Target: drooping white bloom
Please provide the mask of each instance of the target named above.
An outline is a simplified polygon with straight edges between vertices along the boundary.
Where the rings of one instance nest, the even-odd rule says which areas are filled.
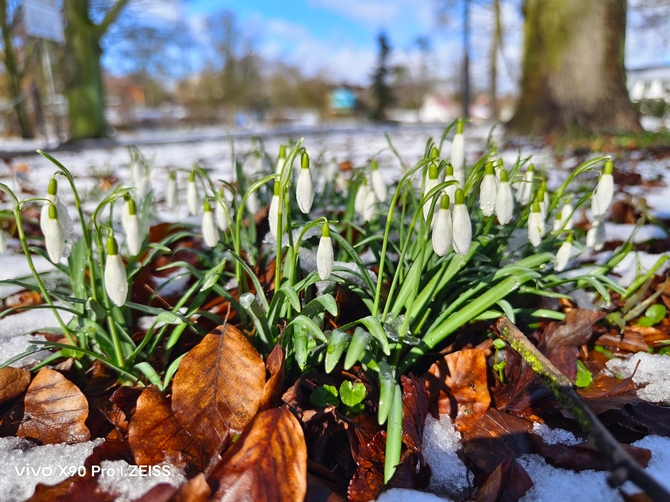
[[[334,254],[332,242],[330,235],[329,223],[324,223],[322,230],[322,234],[317,251],[317,266],[318,274],[321,280],[328,280],[332,272],[334,261]]]
[[[523,205],[527,205],[531,200],[533,180],[534,176],[534,165],[531,163],[522,180],[522,181],[515,183],[516,187],[516,198],[517,202]]]
[[[440,208],[437,213],[434,220],[434,225],[432,231],[432,246],[435,253],[439,256],[443,256],[447,254],[452,243],[452,237],[453,231],[452,224],[452,220],[450,208],[450,200],[448,195],[444,194],[440,201]]]
[[[225,232],[230,226],[229,217],[232,218],[232,210],[229,206],[225,199],[223,189],[222,187],[217,198],[216,203],[215,215],[217,224],[221,230]]]
[[[586,235],[586,247],[594,250],[599,251],[603,248],[606,241],[606,236],[605,227],[602,219],[596,219],[592,224]]]
[[[6,232],[2,229],[0,229],[0,254],[2,254],[6,253],[7,249],[7,242],[8,238]]]
[[[376,210],[376,204],[377,200],[374,191],[369,189],[366,195],[364,203],[363,216],[363,220],[366,222],[370,221],[374,218]]]
[[[176,209],[177,201],[177,191],[176,175],[174,171],[170,171],[168,175],[168,179],[167,183],[165,196],[168,209],[172,210]]]
[[[463,122],[459,120],[457,127],[457,132],[454,137],[452,144],[450,159],[452,165],[455,178],[459,181],[461,187],[464,187],[465,181],[465,148],[463,132]]]
[[[63,235],[61,226],[58,220],[58,213],[55,205],[48,202],[47,217],[41,221],[42,230],[45,238],[45,244],[47,252],[51,261],[57,264],[63,257],[65,246],[65,240]]]
[[[70,255],[72,247],[72,238],[73,228],[71,219],[67,207],[61,201],[57,193],[57,182],[55,178],[52,178],[49,183],[45,202],[42,208],[40,222],[42,232],[46,237],[46,233],[43,225],[48,222],[48,216],[49,208],[51,204],[55,205],[57,212],[57,217],[60,228],[61,235],[64,240],[64,247],[61,256],[66,258]]]
[[[556,255],[554,262],[554,269],[557,273],[563,271],[566,267],[571,255],[572,251],[572,237],[573,236],[569,235],[565,242],[561,245]]]
[[[275,182],[274,189],[274,194],[271,201],[268,214],[268,219],[270,232],[276,241],[278,238],[278,225],[279,219],[280,209],[282,209],[281,213],[283,214],[283,208],[280,207],[282,203],[279,196],[279,189],[280,187],[278,182]],[[282,235],[286,229],[282,227]]]
[[[549,198],[547,193],[546,184],[546,180],[543,180],[538,190],[537,199],[540,205],[540,210],[542,217],[543,221],[546,221],[547,217],[547,213],[549,205]]]
[[[122,224],[126,237],[126,243],[131,254],[135,256],[140,253],[143,240],[140,228],[139,219],[136,213],[136,206],[134,200],[128,195],[124,202],[122,212]]]
[[[198,214],[199,203],[199,199],[197,189],[195,177],[195,170],[190,173],[187,191],[187,206],[190,214],[194,216]]]
[[[464,202],[464,194],[462,188],[457,188],[455,195],[455,204],[453,210],[452,220],[453,228],[452,241],[455,252],[463,255],[467,253],[470,247],[472,239],[472,227],[470,218],[467,207]]]
[[[561,220],[562,224],[562,228],[566,230],[571,230],[573,227],[573,214],[574,210],[572,205],[569,199],[564,205],[561,211],[562,216]]]
[[[425,186],[423,195],[426,196],[439,184],[438,173],[438,169],[437,164],[434,162],[429,165],[428,177],[425,181]],[[424,217],[427,221],[430,213],[432,199],[427,199],[424,203],[423,207],[423,211]]]
[[[495,210],[496,216],[500,224],[504,225],[508,223],[512,220],[514,209],[514,199],[506,170],[502,169],[499,184],[497,191],[495,203]]]
[[[108,238],[107,245],[108,254],[106,260],[104,273],[105,289],[108,296],[114,304],[120,307],[125,304],[128,292],[128,286],[126,270],[121,257],[118,253],[118,245],[113,235]]]
[[[536,200],[533,204],[528,219],[528,236],[529,240],[534,247],[540,246],[541,239],[545,232],[545,225],[540,208],[540,203]]]
[[[355,196],[354,205],[355,210],[359,215],[363,216],[365,207],[365,202],[369,189],[366,178],[364,178],[359,186]]]
[[[206,246],[213,249],[219,242],[219,233],[214,220],[214,216],[211,209],[209,198],[205,198],[202,224],[202,228],[203,240]]]
[[[598,219],[603,217],[607,212],[613,197],[614,189],[613,174],[612,176],[613,168],[611,160],[608,160],[605,165],[604,170],[594,191],[593,194],[591,207],[594,218]]]
[[[284,144],[280,145],[280,149],[276,165],[275,173],[277,174],[281,174],[281,172],[287,157],[286,147]]]
[[[296,198],[300,209],[304,214],[308,214],[313,203],[314,195],[313,182],[309,166],[309,156],[305,151],[301,158],[301,166],[296,185]]]
[[[332,158],[328,161],[324,170],[324,178],[326,183],[332,183],[335,179],[338,170],[338,166],[337,162],[335,158]]]
[[[387,197],[387,188],[383,180],[378,168],[377,162],[374,159],[372,162],[371,183],[376,197],[379,202],[384,203]]]
[[[487,162],[485,174],[480,185],[480,194],[479,201],[482,212],[486,217],[493,215],[496,209],[497,191],[496,175],[494,173],[494,168],[492,162]]]
[[[250,192],[246,200],[246,207],[249,212],[254,216],[260,209],[260,201],[256,191]]]

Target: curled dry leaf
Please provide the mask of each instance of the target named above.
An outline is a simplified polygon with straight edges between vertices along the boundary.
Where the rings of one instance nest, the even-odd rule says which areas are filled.
[[[498,466],[489,476],[482,486],[480,487],[477,495],[476,502],[494,502],[503,501],[507,502],[518,501],[534,484],[525,470],[513,457],[509,456],[504,458]]]
[[[491,400],[487,384],[486,348],[478,347],[471,349],[465,349],[449,354],[434,363],[424,377],[427,382],[428,390],[431,400],[437,399],[438,405],[439,414],[450,414],[458,431],[462,432],[468,430],[478,423],[489,407]]]
[[[184,466],[189,461],[203,468],[206,462],[202,448],[194,438],[182,427],[174,416],[169,402],[157,388],[151,387],[144,390],[137,402],[137,411],[130,422],[128,439],[130,443],[136,463],[140,465],[153,465],[168,461],[174,465]]]
[[[8,401],[18,396],[26,391],[30,383],[30,373],[26,370],[10,367],[0,368],[0,403]]]
[[[25,410],[24,421],[20,426],[17,432],[18,437],[30,437],[38,440],[45,444],[67,443],[69,444],[82,442],[90,440],[90,433],[85,423],[89,413],[88,402],[79,388],[56,371],[46,368],[42,368],[29,387],[25,397]]]
[[[183,358],[173,383],[172,410],[179,423],[203,445],[208,454],[213,455],[222,449],[229,440],[231,432],[241,432],[258,411],[266,381],[265,366],[261,357],[244,335],[235,327],[225,324],[207,336]]]
[[[282,395],[282,388],[284,376],[284,370],[285,354],[279,340],[268,357],[266,363],[266,367],[268,378],[264,388],[262,398],[258,410],[262,410],[278,406],[280,403]]]
[[[297,419],[286,408],[277,408],[261,412],[255,416],[239,440],[229,448],[209,478],[210,485],[217,485],[214,500],[247,500],[271,502],[298,501],[302,502],[305,498],[307,482],[307,450],[302,429]]]

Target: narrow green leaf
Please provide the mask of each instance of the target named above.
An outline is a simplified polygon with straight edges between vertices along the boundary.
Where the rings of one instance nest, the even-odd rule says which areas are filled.
[[[357,362],[364,352],[368,344],[372,337],[372,335],[361,327],[357,327],[348,348],[344,366],[345,371],[349,369]]]
[[[335,368],[348,344],[352,336],[343,331],[336,329],[330,334],[326,351],[325,360],[325,367],[326,373],[330,373]]]
[[[402,393],[399,385],[395,382],[394,387],[393,401],[388,418],[385,456],[384,475],[384,483],[387,484],[394,474],[397,466],[400,462],[400,458],[402,445]]]

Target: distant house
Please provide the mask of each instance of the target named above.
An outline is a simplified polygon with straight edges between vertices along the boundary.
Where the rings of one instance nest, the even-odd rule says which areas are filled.
[[[664,102],[670,105],[670,66],[659,66],[655,67],[643,68],[627,70],[627,82],[630,98],[634,103],[638,103],[648,101]]]

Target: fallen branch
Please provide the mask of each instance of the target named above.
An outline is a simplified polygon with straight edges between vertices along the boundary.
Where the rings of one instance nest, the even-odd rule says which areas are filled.
[[[586,405],[576,393],[570,380],[557,369],[525,336],[508,318],[502,317],[497,324],[499,336],[529,364],[555,396],[563,408],[573,416],[582,430],[588,438],[604,456],[611,472],[608,481],[609,485],[614,488],[619,486],[628,480],[633,482],[655,501],[661,502],[670,500],[670,493],[652,477],[648,475],[638,463],[623,449],[619,443]]]

